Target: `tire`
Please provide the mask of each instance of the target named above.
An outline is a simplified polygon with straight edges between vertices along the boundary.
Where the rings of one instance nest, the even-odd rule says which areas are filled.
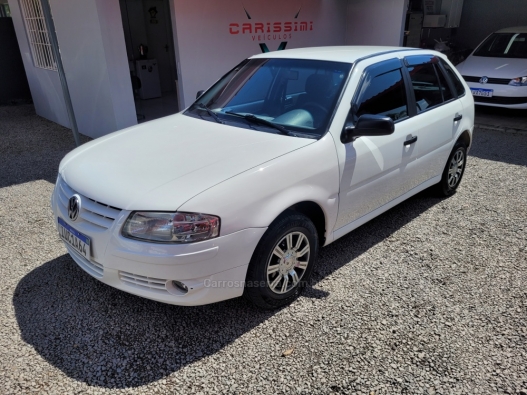
[[[441,181],[436,185],[435,190],[439,196],[446,197],[453,195],[461,182],[466,166],[467,154],[466,145],[459,140],[455,145],[449,157],[442,175]]]
[[[318,235],[314,224],[305,216],[292,211],[277,218],[263,235],[254,252],[248,268],[244,293],[244,297],[260,308],[267,309],[276,309],[291,303],[300,295],[310,278],[318,252]],[[296,278],[291,273],[295,272]]]

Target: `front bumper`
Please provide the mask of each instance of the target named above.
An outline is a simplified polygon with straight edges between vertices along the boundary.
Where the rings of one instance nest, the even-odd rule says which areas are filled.
[[[493,89],[493,97],[486,97],[474,96],[475,105],[498,107],[516,109],[527,109],[527,86],[519,87],[509,85],[493,84],[482,84],[475,82],[467,82],[470,88],[483,89]]]
[[[81,208],[81,213],[75,222],[69,219],[65,202],[75,193],[59,178],[52,197],[52,208],[56,225],[59,216],[68,224],[91,239],[91,255],[89,261],[65,243],[67,250],[76,263],[91,276],[108,285],[135,295],[166,303],[178,305],[201,305],[241,296],[243,292],[247,268],[253,252],[266,228],[257,228],[245,229],[228,235],[205,241],[187,244],[163,244],[144,242],[125,238],[120,235],[120,230],[131,212],[122,209],[111,222],[100,224],[94,224],[88,211],[84,213],[85,208]],[[179,281],[186,285],[188,289],[186,293],[175,286],[173,281]],[[81,196],[81,200],[88,201],[87,197]]]

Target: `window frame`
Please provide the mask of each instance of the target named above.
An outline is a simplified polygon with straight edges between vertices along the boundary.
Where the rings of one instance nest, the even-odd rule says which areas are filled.
[[[417,55],[406,56],[403,61],[405,67],[403,67],[408,77],[408,82],[415,107],[416,115],[420,115],[451,102],[459,99],[456,89],[447,72],[442,68],[441,59],[435,55],[429,54]],[[437,72],[441,72],[447,83],[447,89],[449,89],[452,95],[452,98],[448,100],[444,100],[443,91],[440,92],[443,99],[441,103],[435,105],[427,108],[424,111],[418,112],[415,98],[415,94],[412,83],[409,67],[419,66],[424,64],[439,65],[439,71],[434,67],[435,74],[440,88],[442,88],[441,80]]]
[[[447,82],[450,86],[451,87],[451,91],[454,93],[454,97],[458,99],[464,97],[466,94],[466,89],[462,81],[456,74],[455,67],[453,67],[447,63],[444,59],[440,58],[439,57],[439,62],[440,68],[443,72],[443,74],[447,80]],[[457,79],[463,88],[463,92],[462,94],[458,94],[455,83],[452,79],[445,66],[445,64],[451,68],[452,72]]]
[[[402,59],[398,58],[392,58],[367,66],[363,71],[351,102],[351,109],[352,119],[354,124],[357,122],[358,118],[356,114],[360,104],[361,97],[363,93],[363,87],[365,83],[370,81],[379,76],[393,71],[400,70],[402,77],[406,95],[408,117],[392,121],[396,124],[407,120],[416,115],[415,97],[409,93],[408,77],[404,71]]]

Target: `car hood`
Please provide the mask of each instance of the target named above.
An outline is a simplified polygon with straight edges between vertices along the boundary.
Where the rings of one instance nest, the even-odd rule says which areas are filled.
[[[506,58],[490,57],[481,57],[469,56],[466,60],[457,66],[458,69],[463,76],[471,76],[480,77],[485,76],[493,78],[514,78],[527,76],[527,59]]]
[[[201,192],[229,178],[265,162],[312,143],[317,140],[280,135],[225,125],[177,114],[116,132],[83,145],[69,153],[60,164],[59,173],[65,182],[78,193],[105,204],[127,210],[175,210],[185,202]]]

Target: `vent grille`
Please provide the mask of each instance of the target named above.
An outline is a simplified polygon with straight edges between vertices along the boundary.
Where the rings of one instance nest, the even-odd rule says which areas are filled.
[[[502,97],[498,96],[488,97],[474,96],[474,102],[487,103],[506,105],[510,105],[523,104],[527,103],[527,97]]]
[[[508,85],[511,80],[512,79],[492,78],[488,78],[488,84]],[[479,83],[482,77],[468,76],[463,76],[466,82],[475,82]]]
[[[121,209],[102,203],[84,196],[77,193],[71,188],[59,177],[58,184],[58,196],[61,203],[68,210],[68,201],[73,195],[78,194],[81,198],[81,211],[79,215],[82,219],[95,225],[106,229],[110,228],[114,220],[118,217],[121,212]]]
[[[120,280],[129,285],[140,289],[147,290],[162,294],[169,294],[166,285],[167,280],[151,277],[143,276],[123,271],[119,271],[119,276]]]

